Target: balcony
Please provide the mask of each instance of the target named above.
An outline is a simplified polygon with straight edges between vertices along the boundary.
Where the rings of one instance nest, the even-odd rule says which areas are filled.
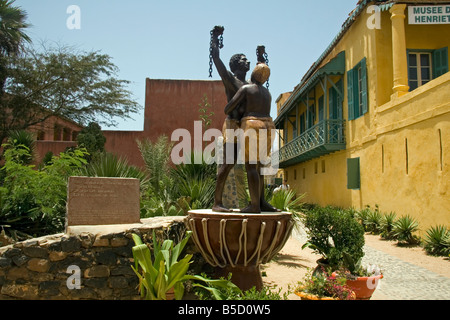
[[[345,135],[345,120],[323,120],[306,131],[298,137],[288,143],[279,150],[274,156],[278,155],[280,168],[284,168],[322,156],[346,148]]]

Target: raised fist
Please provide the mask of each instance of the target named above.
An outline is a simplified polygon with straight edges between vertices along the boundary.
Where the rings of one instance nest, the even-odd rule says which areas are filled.
[[[212,31],[212,35],[217,36],[218,36],[222,35],[224,31],[224,27],[222,26],[215,26]]]

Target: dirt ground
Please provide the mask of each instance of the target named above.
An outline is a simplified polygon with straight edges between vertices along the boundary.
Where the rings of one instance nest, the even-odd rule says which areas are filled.
[[[276,286],[277,290],[281,288],[284,293],[287,289],[290,284],[292,292],[298,281],[304,277],[309,268],[314,268],[320,256],[314,253],[309,249],[301,249],[302,243],[296,239],[291,238],[280,252],[275,260],[266,265],[262,266],[263,278],[264,284],[271,286]],[[397,246],[395,241],[389,241],[381,240],[379,236],[369,235],[365,236],[366,245],[374,249],[381,251],[439,274],[450,278],[450,265],[448,259],[441,257],[435,257],[427,255],[421,247],[406,248]],[[291,294],[287,297],[291,300],[301,300],[296,294]]]

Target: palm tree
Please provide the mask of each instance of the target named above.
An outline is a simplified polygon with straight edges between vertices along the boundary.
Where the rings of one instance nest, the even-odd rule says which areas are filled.
[[[26,12],[18,7],[13,7],[15,0],[0,0],[0,85],[0,89],[3,90],[6,79],[6,58],[12,56],[16,55],[21,52],[23,41],[30,42],[30,38],[22,31],[30,26],[25,21],[27,16]]]
[[[17,7],[12,6],[15,0],[0,0],[0,56],[9,56],[17,54],[20,52],[21,46],[24,40],[30,42],[30,38],[22,30],[30,26],[25,22],[26,16],[27,18],[26,12]]]

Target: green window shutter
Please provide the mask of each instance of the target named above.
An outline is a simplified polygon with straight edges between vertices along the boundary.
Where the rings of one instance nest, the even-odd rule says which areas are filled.
[[[362,91],[362,114],[364,114],[368,112],[368,101],[367,82],[367,69],[366,58],[364,58],[361,62],[361,72],[362,80],[361,78],[362,88],[359,89]]]
[[[356,189],[360,189],[360,158],[355,158],[353,159],[347,159],[347,188],[352,190]]]
[[[436,78],[448,72],[449,71],[448,64],[448,47],[446,47],[433,51],[433,78]]]
[[[355,116],[354,115],[354,75],[355,71],[352,69],[353,70],[348,70],[347,75],[347,86],[348,92],[347,96],[348,100],[348,120],[353,120]]]

